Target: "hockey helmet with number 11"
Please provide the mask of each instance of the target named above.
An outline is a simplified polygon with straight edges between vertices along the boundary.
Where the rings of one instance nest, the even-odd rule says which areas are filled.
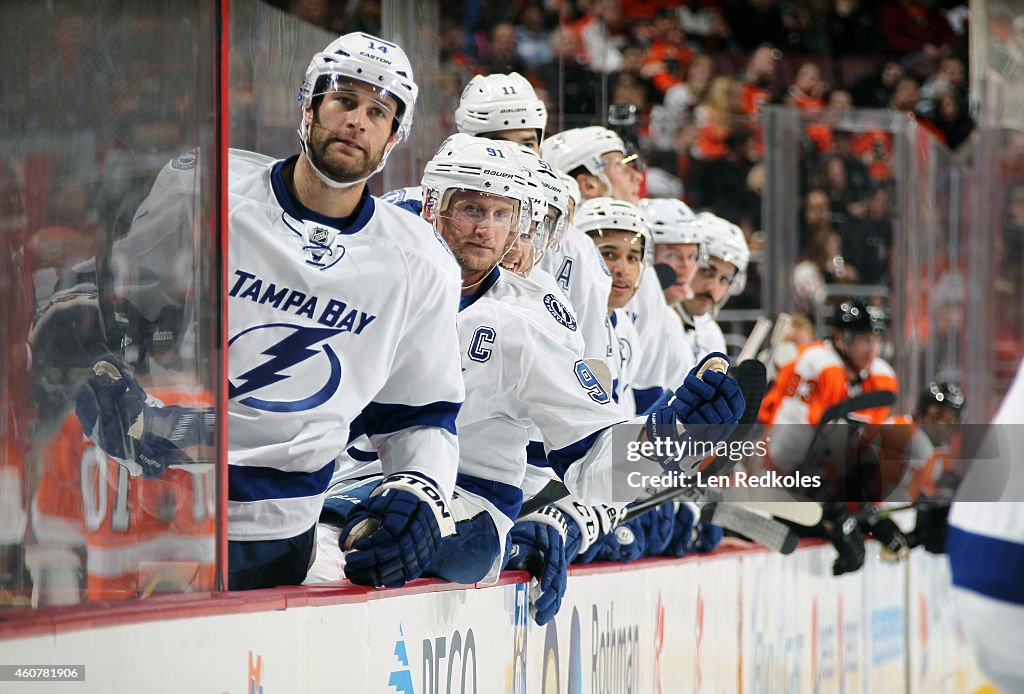
[[[460,98],[460,102],[455,112],[455,124],[458,131],[478,136],[510,130],[536,129],[538,145],[543,139],[548,116],[546,106],[537,96],[531,84],[519,73],[514,72],[507,74],[477,75],[465,87]]]

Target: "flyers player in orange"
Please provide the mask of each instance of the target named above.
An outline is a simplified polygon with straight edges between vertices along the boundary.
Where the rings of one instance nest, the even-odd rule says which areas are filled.
[[[79,419],[71,411],[43,450],[43,471],[31,504],[32,529],[37,544],[33,571],[39,602],[67,604],[87,600],[108,600],[141,597],[157,592],[209,591],[214,587],[216,536],[216,488],[212,451],[198,451],[191,459],[211,461],[172,465],[157,476],[133,463],[108,456],[84,435]],[[173,325],[159,325],[149,340],[144,365],[135,373],[150,395],[167,405],[195,408],[213,407],[211,395],[188,376],[195,369],[172,372],[161,365],[161,357],[176,358],[194,351],[177,320]]]
[[[835,308],[831,321],[832,336],[830,340],[811,343],[801,348],[796,359],[782,367],[773,387],[764,398],[758,420],[770,428],[768,450],[772,465],[783,471],[791,471],[802,462],[814,436],[814,427],[828,408],[861,393],[884,390],[898,392],[898,382],[893,368],[879,356],[883,338],[888,333],[888,320],[883,310],[859,300],[844,300]],[[889,407],[858,411],[855,416],[870,424],[882,424],[889,415]]]

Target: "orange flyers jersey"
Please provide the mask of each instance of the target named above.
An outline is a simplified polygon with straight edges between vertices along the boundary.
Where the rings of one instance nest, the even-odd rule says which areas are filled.
[[[881,390],[897,392],[898,384],[893,368],[882,359],[875,359],[857,390],[849,383],[845,366],[839,354],[828,340],[807,344],[801,348],[796,359],[782,367],[772,388],[765,396],[758,418],[761,423],[772,426],[769,450],[772,459],[776,464],[801,461],[814,433],[809,426],[787,426],[779,428],[775,425],[816,425],[827,409],[859,393]],[[887,407],[859,411],[858,416],[873,424],[882,424],[890,413]]]
[[[72,413],[45,450],[45,468],[32,503],[34,535],[41,542],[86,548],[87,596],[94,600],[134,597],[154,590],[211,590],[213,585],[216,538],[216,508],[215,465],[171,468],[155,480],[133,475],[84,437],[78,420]],[[210,406],[210,399],[203,392],[180,390],[151,393],[167,405]]]
[[[901,500],[916,501],[921,494],[935,496],[936,484],[944,473],[955,469],[952,447],[948,444],[934,446],[923,430],[907,415],[891,417],[880,430],[879,443],[876,449],[879,454],[879,462],[883,481],[890,490],[899,490]]]

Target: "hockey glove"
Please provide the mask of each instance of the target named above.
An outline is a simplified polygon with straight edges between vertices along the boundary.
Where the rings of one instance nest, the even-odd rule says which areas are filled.
[[[568,529],[566,541],[566,554],[568,563],[573,563],[579,555],[586,553],[599,537],[612,530],[618,524],[619,508],[606,505],[589,506],[570,498],[556,501],[555,507],[562,512],[567,521]]]
[[[194,463],[189,450],[201,445],[212,445],[215,437],[215,417],[213,409],[166,406],[148,396],[126,366],[114,355],[106,354],[93,363],[93,374],[81,387],[76,398],[76,413],[85,434],[105,452],[125,465],[131,473],[149,478],[159,477],[170,465]]]
[[[433,559],[442,539],[454,533],[454,523],[445,498],[432,480],[417,473],[396,473],[385,478],[367,500],[353,508],[338,540],[342,548],[347,553],[345,560],[345,576],[355,584],[381,587],[399,587],[420,576]]]
[[[640,518],[635,518],[618,526],[612,531],[601,536],[593,543],[589,549],[577,558],[577,562],[583,564],[598,561],[631,562],[640,558],[644,555],[647,546],[644,529],[640,522]]]
[[[948,516],[950,509],[950,500],[935,501],[922,494],[916,504],[917,516],[914,529],[907,536],[908,546],[912,548],[919,545],[923,546],[928,553],[939,554],[945,553],[945,549],[948,530]]]
[[[827,534],[828,539],[838,552],[838,556],[833,564],[832,571],[834,576],[859,570],[863,564],[865,559],[864,537],[855,518],[851,515],[845,504],[838,502],[829,502],[824,505],[824,514],[822,523]]]
[[[665,552],[671,543],[675,522],[675,506],[673,502],[666,502],[647,513],[643,514],[636,518],[644,532],[646,547],[645,556],[660,556]]]
[[[535,580],[531,582],[531,611],[537,624],[542,626],[552,620],[558,612],[566,589],[568,564],[565,551],[565,542],[568,526],[564,515],[553,506],[548,506],[517,521],[510,533],[508,541],[510,547],[507,568],[515,570],[527,570]]]
[[[882,545],[880,552],[880,558],[887,563],[895,563],[906,559],[909,554],[909,548],[907,539],[893,520],[887,516],[874,513],[866,518],[863,524],[863,528]]]
[[[678,442],[689,441],[715,443],[726,439],[735,427],[745,409],[745,400],[736,381],[724,373],[707,369],[698,377],[705,364],[712,358],[727,359],[723,354],[713,353],[706,356],[686,377],[683,384],[675,391],[675,397],[667,404],[655,409],[648,417],[645,429],[648,441],[672,440]]]
[[[710,522],[714,506],[710,504],[706,505],[702,509],[692,502],[684,502],[676,504],[672,534],[667,546],[663,553],[671,556],[682,557],[691,552],[706,552],[714,550],[721,541],[723,534],[722,528]]]

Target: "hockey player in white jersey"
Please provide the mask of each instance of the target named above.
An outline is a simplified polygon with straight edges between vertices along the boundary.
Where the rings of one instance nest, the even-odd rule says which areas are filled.
[[[389,153],[410,131],[417,90],[409,62],[400,46],[362,33],[345,34],[312,57],[300,90],[299,154],[281,162],[249,152],[231,151],[228,291],[228,516],[230,588],[246,589],[301,582],[309,565],[315,528],[329,480],[356,416],[381,457],[385,478],[360,508],[359,527],[350,534],[349,579],[367,585],[398,585],[419,575],[453,525],[447,504],[454,487],[458,456],[455,421],[463,396],[455,321],[460,289],[458,267],[429,225],[371,197],[364,182],[382,169]],[[79,398],[84,429],[97,435],[109,453],[119,427],[132,435],[120,452],[133,447],[157,468],[179,442],[153,428],[175,413],[147,404],[130,374],[116,366],[102,366]],[[194,169],[171,163],[140,210],[130,235],[150,233],[162,243],[173,231],[151,226],[146,215],[178,202],[195,186]],[[159,278],[169,271],[158,266],[149,269]]]
[[[459,497],[452,504],[461,505],[464,498],[488,512],[471,516],[467,530],[450,538],[431,571],[441,576],[475,580],[496,575],[503,554],[490,550],[502,546],[521,505],[527,429],[532,421],[540,428],[551,467],[586,502],[614,501],[618,491],[607,481],[613,474],[612,436],[633,441],[645,430],[650,438],[697,436],[675,424],[682,417],[698,416],[734,423],[743,409],[742,397],[734,381],[717,373],[696,391],[692,382],[679,388],[677,402],[649,418],[626,418],[614,406],[611,395],[582,358],[575,317],[560,297],[537,282],[500,269],[500,262],[517,237],[530,227],[523,220],[530,196],[512,163],[515,153],[508,145],[457,134],[446,142],[424,172],[425,211],[462,267],[462,295],[458,319],[461,356],[468,399],[457,420],[460,440]],[[344,547],[351,528],[354,495],[339,505],[340,546]]]
[[[690,283],[693,298],[684,298],[673,307],[683,324],[696,362],[710,352],[724,352],[726,347],[724,336],[715,318],[730,296],[738,295],[744,290],[750,253],[742,229],[720,217],[705,212],[696,216],[703,229],[705,250],[702,261]]]
[[[664,393],[662,386],[670,386],[679,374],[687,373],[696,361],[690,342],[673,307],[680,300],[691,297],[690,283],[698,267],[706,262],[703,226],[689,207],[677,198],[641,199],[639,209],[651,230],[654,246],[654,262],[668,265],[675,274],[675,282],[663,290],[663,306],[650,301],[651,311],[660,310],[663,314],[661,347],[647,357],[656,363],[651,366],[655,373],[663,374],[661,383],[645,391],[635,390],[637,405],[641,410],[660,399]]]
[[[1003,692],[1024,692],[1024,671],[1021,667],[1021,653],[1024,648],[1024,476],[1019,459],[1024,443],[1024,366],[1023,362],[992,423],[987,444],[999,457],[976,460],[968,470],[950,510],[946,549],[949,555],[956,606],[965,632],[974,649],[980,669]]]
[[[631,163],[635,155],[628,155],[625,143],[615,132],[600,126],[590,126],[565,131],[548,138],[542,145],[545,157],[557,168],[574,178],[578,183],[583,201],[600,197],[610,197],[635,205],[639,203],[641,176]],[[664,306],[656,275],[652,267],[644,269],[645,280],[624,309],[634,324],[648,358],[639,362],[636,374],[637,397],[636,406],[639,411],[645,411],[654,404],[662,393],[662,386],[673,386],[686,372],[668,374],[659,357],[663,342]],[[554,271],[556,279],[560,279],[560,271]]]

